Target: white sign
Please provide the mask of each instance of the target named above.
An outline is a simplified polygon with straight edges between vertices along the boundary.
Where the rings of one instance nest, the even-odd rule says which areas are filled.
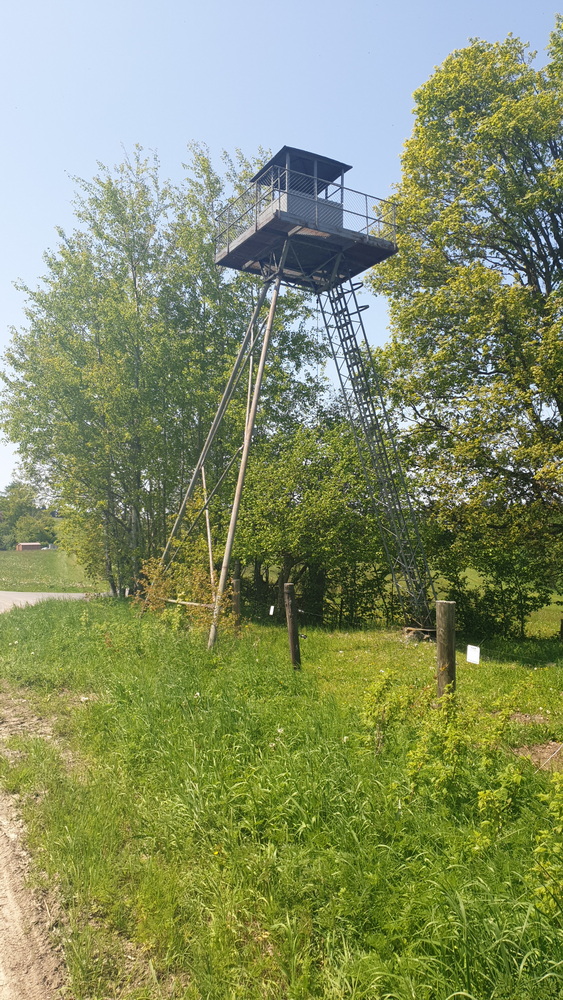
[[[272,616],[273,616],[275,608],[275,607],[273,604],[271,607],[270,605],[269,615]]]
[[[467,650],[466,658],[468,663],[479,664],[480,662],[480,646],[468,645]]]

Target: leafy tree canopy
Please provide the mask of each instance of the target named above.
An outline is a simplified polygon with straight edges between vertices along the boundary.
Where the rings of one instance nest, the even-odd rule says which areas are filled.
[[[77,181],[76,227],[70,235],[60,230],[58,248],[45,256],[46,272],[38,289],[24,288],[27,299],[27,328],[15,332],[7,358],[4,427],[30,467],[41,468],[65,517],[66,542],[97,575],[106,575],[114,592],[120,592],[137,577],[141,560],[160,553],[226,380],[253,307],[257,281],[219,269],[214,264],[213,219],[226,194],[224,182],[214,170],[204,149],[194,147],[186,181],[177,187],[161,181],[157,160],[146,157],[140,148],[112,171],[101,165],[93,181]],[[312,373],[321,354],[306,326],[307,313],[301,293],[283,295],[260,415],[262,434],[274,427],[291,428],[312,405],[319,385]],[[212,487],[242,437],[245,388],[225,423],[209,461],[208,478]],[[288,378],[296,369],[301,377]]]
[[[474,39],[467,48],[453,52],[415,95],[415,128],[404,152],[402,178],[396,193],[399,225],[399,251],[372,279],[372,286],[389,297],[393,332],[392,343],[380,353],[379,363],[403,429],[404,448],[422,496],[449,539],[465,540],[465,558],[485,572],[501,549],[504,564],[516,550],[515,537],[524,540],[536,564],[529,585],[555,586],[561,579],[563,477],[563,20],[559,16],[550,42],[548,66],[538,70],[526,45],[512,35],[496,45]]]
[[[0,494],[0,548],[6,549],[14,546],[17,542],[36,541],[46,544],[54,542],[57,536],[55,512],[42,506],[38,500],[34,488],[28,483],[14,479]]]
[[[290,578],[296,583],[302,610],[317,625],[323,618],[342,625],[385,617],[388,613],[388,569],[382,549],[376,516],[371,510],[363,473],[351,427],[325,412],[314,426],[302,427],[290,436],[279,434],[263,444],[250,467],[241,509],[241,522],[235,545],[236,552],[244,564],[256,560],[275,568],[278,579],[278,608],[283,611],[283,583]]]

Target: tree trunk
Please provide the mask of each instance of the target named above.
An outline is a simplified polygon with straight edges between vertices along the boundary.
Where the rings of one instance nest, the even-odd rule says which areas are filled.
[[[261,571],[262,565],[261,560],[254,560],[253,573],[253,581],[254,597],[257,605],[263,604],[265,597],[266,589]]]
[[[313,624],[322,624],[324,620],[324,599],[326,587],[326,570],[323,565],[312,560],[308,565],[308,570],[302,596],[303,610],[307,619]]]

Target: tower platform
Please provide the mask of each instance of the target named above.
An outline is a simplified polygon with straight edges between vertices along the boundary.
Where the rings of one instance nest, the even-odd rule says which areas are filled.
[[[291,147],[283,147],[255,176],[244,193],[221,212],[216,221],[216,263],[252,274],[268,275],[275,272],[284,245],[289,238],[289,247],[283,273],[283,282],[309,288],[315,292],[331,288],[397,252],[395,206],[391,203],[345,187],[343,183],[344,173],[351,168],[344,163]]]

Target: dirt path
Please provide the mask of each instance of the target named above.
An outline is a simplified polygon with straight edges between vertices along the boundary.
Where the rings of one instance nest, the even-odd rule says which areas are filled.
[[[49,917],[41,903],[25,886],[27,858],[21,844],[22,829],[14,814],[12,804],[8,796],[0,794],[0,1000],[55,1000],[62,996],[63,977],[61,955],[53,948],[48,931]]]
[[[70,995],[64,990],[65,970],[61,950],[55,947],[50,931],[54,923],[47,900],[26,886],[26,879],[29,868],[29,858],[23,844],[24,827],[18,817],[13,798],[0,791],[0,1000],[59,1000]],[[9,758],[17,753],[6,746],[7,740],[19,732],[50,739],[51,731],[47,721],[34,715],[25,698],[0,692],[0,754]]]

